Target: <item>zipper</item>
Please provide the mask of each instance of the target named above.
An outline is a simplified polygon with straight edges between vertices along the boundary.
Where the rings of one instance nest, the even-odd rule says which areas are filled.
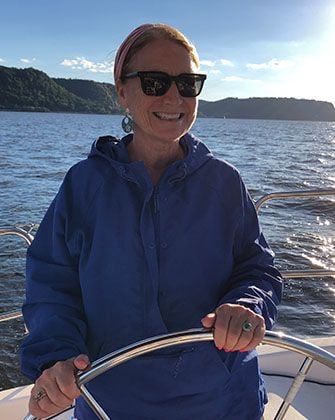
[[[158,260],[159,258],[159,248],[160,240],[160,227],[159,225],[160,219],[159,215],[160,211],[159,192],[159,190],[158,186],[155,186],[153,192],[153,220],[155,237],[157,256]]]
[[[153,194],[154,210],[154,215],[158,215],[156,214],[159,213],[159,200],[158,193],[159,195],[158,188],[156,185],[154,188]]]

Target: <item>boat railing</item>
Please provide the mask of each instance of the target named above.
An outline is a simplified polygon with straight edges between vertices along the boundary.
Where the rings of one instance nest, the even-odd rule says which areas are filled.
[[[331,196],[335,197],[335,189],[318,189],[316,190],[307,190],[283,192],[277,192],[264,195],[255,202],[255,207],[258,212],[263,204],[271,200],[276,200],[302,198],[311,198],[326,196]],[[335,276],[335,269],[307,269],[305,270],[281,270],[281,274],[284,279],[305,278],[311,277],[318,278],[333,276]],[[24,239],[27,245],[31,244],[34,238],[32,232],[38,228],[38,223],[14,227],[0,228],[0,235],[16,235]],[[0,314],[0,322],[20,317],[21,315],[21,311],[11,311]]]
[[[28,247],[33,241],[34,237],[33,232],[36,231],[39,225],[31,223],[33,224],[10,227],[6,227],[0,228],[0,236],[12,235],[17,236],[24,240]],[[12,310],[0,313],[0,323],[18,318],[22,316],[21,310]]]
[[[26,241],[26,244],[29,246],[32,242],[34,238],[32,232],[37,229],[39,225],[37,224],[31,224],[27,225],[17,226],[12,227],[8,227],[0,228],[0,236],[7,235],[14,235],[18,236]]]

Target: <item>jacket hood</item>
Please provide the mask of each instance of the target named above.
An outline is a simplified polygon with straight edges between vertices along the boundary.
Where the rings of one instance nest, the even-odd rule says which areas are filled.
[[[105,159],[123,176],[127,175],[128,178],[137,170],[144,167],[143,162],[131,162],[129,158],[127,147],[133,138],[133,134],[129,134],[121,139],[111,136],[107,136],[99,137],[93,144],[88,158],[99,157]],[[192,173],[213,157],[207,146],[192,134],[187,133],[180,139],[180,143],[186,152],[184,159],[172,163],[166,172],[169,177],[170,181],[184,177]]]

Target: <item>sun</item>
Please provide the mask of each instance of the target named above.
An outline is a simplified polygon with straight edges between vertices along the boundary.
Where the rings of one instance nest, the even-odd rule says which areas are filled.
[[[332,7],[324,22],[323,30],[320,29],[320,37],[314,40],[313,45],[306,45],[305,51],[297,60],[296,72],[291,80],[291,85],[292,89],[299,92],[299,96],[309,99],[323,100],[331,102],[335,105],[335,85],[334,81],[335,67],[335,56],[334,52],[335,38],[335,7]]]
[[[320,91],[323,93],[335,104],[335,86],[334,82],[335,66],[335,56],[334,52],[335,38],[335,5],[329,11],[328,19],[325,23],[327,28],[322,39],[320,51],[320,56],[318,57],[319,63],[319,74],[317,74],[318,82],[318,86],[320,87]]]

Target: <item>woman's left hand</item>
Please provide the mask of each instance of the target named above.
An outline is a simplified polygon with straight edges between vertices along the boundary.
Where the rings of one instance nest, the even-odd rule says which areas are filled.
[[[215,344],[218,349],[228,352],[237,351],[248,351],[253,349],[260,344],[265,334],[265,323],[263,317],[257,314],[250,309],[237,304],[230,304],[226,303],[218,307],[214,313],[207,314],[201,321],[204,327],[213,329],[214,339]]]

